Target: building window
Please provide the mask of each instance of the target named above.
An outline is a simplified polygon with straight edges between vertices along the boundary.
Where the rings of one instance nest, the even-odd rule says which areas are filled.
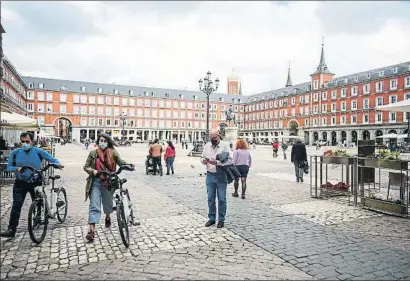
[[[398,70],[398,68],[396,67],[394,68],[393,69],[393,74],[397,74]]]
[[[66,105],[60,105],[60,113],[65,113],[63,114],[67,113],[66,110]]]
[[[352,115],[351,118],[351,124],[356,124],[357,122],[357,116],[356,115]]]
[[[363,124],[368,124],[369,122],[369,118],[368,114],[364,114],[363,117]]]
[[[44,92],[38,92],[37,95],[37,100],[40,101],[44,101],[45,100],[45,96]]]
[[[337,117],[333,116],[331,118],[331,125],[336,125],[336,118]]]
[[[364,84],[363,87],[363,94],[369,94],[370,92],[370,84]]]
[[[410,76],[408,76],[404,78],[404,84],[405,88],[410,88]]]
[[[390,104],[398,102],[397,101],[397,95],[392,95],[390,96],[389,97],[389,102]]]
[[[341,111],[346,111],[346,102],[341,102]]]
[[[89,104],[95,104],[95,96],[89,96]]]
[[[47,92],[46,95],[47,101],[53,101],[53,93],[51,92]]]
[[[73,103],[80,103],[80,96],[78,95],[73,95]]]
[[[382,106],[383,104],[383,97],[378,97],[376,100],[377,107],[378,106]]]
[[[129,95],[134,95],[134,91],[133,90],[129,90]]]
[[[26,107],[29,112],[33,112],[34,110],[34,104],[30,103],[29,102],[26,106]]]
[[[82,93],[83,92],[87,91],[86,90],[86,89],[83,85],[81,88]]]
[[[313,85],[313,87],[315,90],[319,88],[319,81],[317,80],[312,81],[314,82]]]
[[[118,94],[119,93],[118,89],[114,89],[114,94]]]
[[[28,100],[34,100],[34,92],[32,91],[27,91],[27,92],[26,96]]]
[[[43,83],[39,83],[39,88],[42,89],[44,88],[44,84]]]
[[[114,105],[120,105],[119,97],[114,97]]]
[[[327,111],[327,104],[322,104],[322,113],[326,113]]]
[[[355,86],[351,88],[351,96],[357,96],[358,92],[358,88],[359,87]]]
[[[52,113],[53,111],[53,104],[47,104],[47,108],[45,109],[47,109],[47,113]]]
[[[328,118],[324,117],[322,119],[322,125],[325,126],[327,125],[327,119]]]
[[[336,103],[332,103],[331,108],[331,112],[336,112]]]
[[[378,93],[383,92],[383,82],[381,81],[379,82],[377,82],[376,85],[376,92]]]
[[[355,82],[359,81],[358,80],[358,76],[355,76],[354,79]]]
[[[103,89],[102,88],[98,88],[97,91],[99,93],[103,93]]]
[[[81,106],[81,114],[83,115],[87,114],[87,106]]]
[[[382,121],[382,113],[375,113],[375,123],[382,123],[383,119]]]
[[[357,110],[357,101],[355,100],[354,99],[351,103],[351,110]]]
[[[60,93],[60,102],[67,102],[67,95],[62,93]]]
[[[341,88],[341,97],[347,97],[347,88],[343,88],[342,90]]]
[[[369,99],[364,99],[363,102],[363,109],[369,109]]]
[[[87,126],[87,118],[86,117],[82,117],[81,120],[81,126]]]
[[[85,95],[81,95],[80,99],[82,104],[87,104],[87,96]]]
[[[332,90],[331,94],[332,98],[332,100],[333,100],[337,98],[337,91],[336,90]]]
[[[384,76],[384,71],[382,70],[383,71],[379,71],[379,75],[380,77]]]
[[[341,116],[340,119],[340,123],[341,125],[345,125],[346,123],[346,117],[345,116]]]
[[[389,122],[391,123],[395,123],[396,121],[396,112],[390,112],[389,115]]]
[[[368,79],[370,79],[371,75],[371,73],[368,73],[367,76]]]
[[[28,87],[31,89],[34,88],[34,83],[29,83]]]
[[[390,82],[390,90],[396,90],[397,88],[397,79],[391,79]]]

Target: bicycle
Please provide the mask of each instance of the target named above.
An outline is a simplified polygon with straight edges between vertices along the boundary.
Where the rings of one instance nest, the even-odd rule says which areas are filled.
[[[135,220],[132,208],[132,204],[128,189],[123,187],[123,184],[127,182],[127,178],[120,179],[118,175],[124,170],[131,171],[135,171],[134,166],[130,165],[123,165],[115,172],[99,171],[94,175],[98,179],[101,175],[107,177],[109,184],[109,189],[114,189],[113,197],[115,202],[115,207],[112,209],[116,210],[117,216],[117,221],[120,234],[124,246],[129,247],[129,232],[128,225],[133,226],[138,224]]]
[[[55,180],[61,179],[59,175],[53,175],[49,176],[47,181],[44,173],[51,167],[61,170],[60,166],[53,164],[47,164],[44,168],[38,170],[30,166],[23,166],[20,171],[31,170],[32,172],[29,182],[34,184],[35,188],[35,194],[34,199],[30,206],[28,214],[28,230],[30,238],[34,243],[39,244],[43,241],[46,235],[49,219],[57,219],[61,224],[66,220],[68,208],[67,196],[64,187],[55,188]],[[51,179],[52,183],[50,194],[51,199],[49,204],[45,190],[45,187]],[[35,233],[38,229],[41,231],[39,236]]]

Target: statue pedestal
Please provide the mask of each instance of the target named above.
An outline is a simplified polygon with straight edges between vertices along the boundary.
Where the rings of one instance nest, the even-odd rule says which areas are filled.
[[[225,136],[224,141],[228,142],[232,142],[234,144],[238,138],[238,127],[226,127],[225,130]]]

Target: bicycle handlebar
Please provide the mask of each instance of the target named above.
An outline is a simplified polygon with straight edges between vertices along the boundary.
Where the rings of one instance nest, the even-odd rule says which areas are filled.
[[[30,170],[34,172],[40,173],[44,172],[50,168],[51,167],[58,169],[62,169],[61,168],[59,165],[55,164],[52,164],[51,163],[47,164],[44,168],[40,169],[35,169],[34,167],[30,166],[24,166],[22,167],[20,172],[22,173],[23,172],[26,170]]]
[[[124,170],[131,171],[135,171],[135,169],[134,165],[130,164],[129,165],[125,165],[121,166],[120,167],[117,171],[113,172],[102,171],[98,171],[95,176],[95,177],[99,177],[100,175],[109,176],[117,176]]]

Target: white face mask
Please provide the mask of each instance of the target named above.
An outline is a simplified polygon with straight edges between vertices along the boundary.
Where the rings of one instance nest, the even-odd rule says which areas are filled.
[[[99,145],[100,148],[104,150],[105,149],[107,148],[108,144],[105,142],[100,142]]]

